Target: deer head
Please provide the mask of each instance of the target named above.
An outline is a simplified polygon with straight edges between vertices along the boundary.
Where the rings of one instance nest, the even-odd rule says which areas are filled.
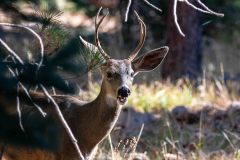
[[[146,27],[144,23],[139,16],[135,10],[134,12],[139,22],[140,28],[140,39],[139,43],[134,51],[130,55],[128,58],[121,60],[117,60],[110,57],[102,48],[99,39],[98,35],[98,31],[99,27],[103,20],[107,15],[106,13],[98,22],[98,17],[102,9],[100,8],[95,19],[95,42],[96,46],[86,41],[80,36],[80,38],[84,45],[93,52],[100,52],[105,61],[105,62],[101,67],[101,71],[103,78],[103,83],[106,88],[107,95],[116,99],[118,104],[123,105],[127,102],[128,98],[131,93],[131,87],[133,82],[134,76],[136,76],[139,72],[150,71],[156,68],[163,60],[168,52],[169,48],[166,46],[152,50],[148,52],[137,58],[136,57],[141,49],[143,47],[146,35]]]

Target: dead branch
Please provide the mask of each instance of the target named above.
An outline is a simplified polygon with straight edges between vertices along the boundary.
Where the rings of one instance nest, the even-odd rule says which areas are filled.
[[[127,22],[128,18],[128,16],[130,8],[132,1],[133,0],[129,0],[128,3],[125,14],[125,22]],[[143,0],[143,3],[144,1],[147,5],[160,12],[162,12],[162,10],[148,1],[149,0]]]
[[[144,128],[144,122],[141,126],[137,139],[133,149],[132,153],[135,153],[137,145],[138,144]]]
[[[19,63],[23,65],[24,63],[20,57],[19,58],[18,54],[17,54],[3,41],[0,37],[0,43],[8,50],[6,51],[10,51],[9,52]]]
[[[17,109],[19,120],[19,125],[22,131],[25,132],[22,122],[22,120],[21,116],[22,118],[21,113],[20,103],[19,94],[19,84],[17,87],[17,98],[16,96]]]
[[[23,25],[16,24],[6,23],[0,23],[0,25],[8,26],[12,27],[16,27],[25,29],[29,31],[38,39],[40,45],[41,53],[40,51],[41,57],[41,58],[38,64],[38,68],[37,71],[39,70],[42,65],[44,56],[44,46],[41,38],[35,31],[30,28]]]
[[[173,12],[174,20],[176,26],[180,34],[184,37],[185,37],[185,35],[182,30],[178,22],[177,11],[177,3],[178,1],[183,2],[184,2],[189,6],[196,10],[204,13],[211,14],[216,16],[223,17],[224,15],[225,14],[215,12],[211,10],[203,3],[199,0],[196,1],[200,4],[199,5],[203,7],[205,9],[202,9],[196,6],[187,0],[174,0],[173,8]]]
[[[41,107],[36,104],[32,99],[26,87],[19,81],[18,80],[18,84],[23,90],[31,102],[37,109],[41,114],[44,118],[47,114],[41,109]],[[17,79],[16,73],[11,69],[8,67],[8,69],[14,78],[15,77]]]
[[[132,2],[133,1],[129,0],[128,3],[125,14],[125,22],[127,22],[128,18],[129,10]]]
[[[200,8],[199,8],[187,0],[184,0],[186,3],[188,5],[194,9],[199,11],[205,13],[211,14],[212,13],[206,10],[204,10]]]
[[[215,12],[210,9],[203,3],[199,0],[196,1],[206,10],[212,14],[220,17],[224,17],[224,14]]]
[[[154,9],[160,12],[162,12],[162,10],[148,1],[149,0],[143,0],[145,3]]]
[[[174,22],[180,34],[184,37],[185,37],[185,35],[182,30],[178,22],[177,11],[177,7],[178,1],[181,2],[186,3],[186,5],[187,5],[198,11],[203,13],[210,14],[221,17],[224,17],[224,14],[215,12],[208,8],[201,0],[197,0],[198,4],[203,8],[200,8],[195,5],[188,0],[174,0],[173,6],[173,10]],[[132,1],[133,0],[129,0],[128,3],[127,8],[125,14],[125,22],[127,22],[128,18],[129,11]],[[161,12],[162,10],[151,3],[147,0],[143,0],[145,3],[154,9]]]
[[[177,28],[180,34],[184,37],[185,37],[185,35],[181,29],[179,23],[178,24],[177,10],[177,4],[178,0],[174,0],[173,9],[174,21]]]
[[[80,149],[78,145],[78,143],[71,130],[60,110],[58,105],[51,95],[48,92],[45,87],[41,84],[40,85],[40,86],[42,90],[45,95],[53,104],[58,117],[59,117],[60,120],[63,125],[63,126],[67,132],[67,133],[71,140],[79,155],[79,158],[83,160],[84,160],[84,158]]]

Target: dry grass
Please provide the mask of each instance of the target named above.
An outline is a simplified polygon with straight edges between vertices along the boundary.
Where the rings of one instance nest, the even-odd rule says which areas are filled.
[[[127,136],[118,132],[112,132],[113,142],[113,147],[112,151],[108,140],[105,140],[101,146],[96,159],[112,159],[116,160],[129,159],[135,159],[131,157],[142,159],[148,159],[148,158],[156,160],[167,159],[171,160],[178,159],[180,160],[185,159],[207,160],[230,159],[236,160],[240,159],[240,125],[234,126],[232,121],[237,120],[240,115],[236,114],[234,115],[230,114],[229,106],[232,101],[236,101],[239,99],[238,90],[238,84],[232,82],[227,85],[217,80],[210,81],[202,80],[201,84],[194,88],[187,80],[180,80],[175,84],[168,82],[163,83],[157,82],[150,85],[145,84],[137,85],[133,85],[132,94],[127,105],[134,106],[139,112],[149,112],[158,118],[151,123],[146,124],[138,144],[134,139],[136,139],[137,135]],[[171,114],[171,110],[177,106],[186,106],[189,111],[195,116],[197,120],[191,120],[187,119],[179,120]],[[87,99],[92,99],[99,93],[99,84],[93,84],[91,91],[83,93],[81,94]]]
[[[198,108],[210,104],[212,104],[223,107],[227,106],[233,101],[239,99],[237,92],[238,92],[238,88],[240,89],[238,84],[230,83],[229,82],[228,87],[220,81],[216,80],[210,81],[203,80],[201,84],[194,88],[188,81],[180,79],[177,83],[174,84],[170,82],[155,82],[151,84],[137,84],[133,85],[131,97],[130,95],[127,105],[132,106],[140,111],[146,111],[150,112],[165,109],[172,109],[173,107],[181,105],[186,106],[193,108]],[[92,99],[98,95],[100,89],[100,85],[96,83],[92,83],[90,91],[86,92],[81,92],[80,96],[81,95],[83,99],[88,100]]]

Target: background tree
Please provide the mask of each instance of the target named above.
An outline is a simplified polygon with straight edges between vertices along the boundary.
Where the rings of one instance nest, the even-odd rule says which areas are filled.
[[[186,36],[184,38],[178,31],[174,22],[173,11],[173,5],[174,1],[170,0],[167,5],[168,7],[167,11],[166,30],[166,43],[170,48],[169,53],[163,64],[162,72],[163,78],[177,79],[185,76],[191,79],[196,78],[201,74],[202,54],[201,48],[202,36],[200,26],[199,24],[200,22],[198,11],[195,10],[189,6],[184,3],[179,3],[177,10],[178,15],[179,19],[179,23],[182,29]]]

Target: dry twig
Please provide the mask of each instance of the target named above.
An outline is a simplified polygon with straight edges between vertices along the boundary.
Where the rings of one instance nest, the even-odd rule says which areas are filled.
[[[162,10],[148,1],[149,0],[143,0],[146,4],[158,11],[161,12],[162,12]]]
[[[129,0],[128,3],[125,14],[125,22],[127,22],[128,18],[128,16],[130,8],[132,1],[133,0]],[[151,3],[147,0],[143,0],[143,3],[144,1],[147,5],[160,12],[162,12],[162,10],[153,4]]]
[[[187,2],[185,3],[194,9],[197,10],[201,12],[210,14],[212,12],[206,11],[208,10],[204,10],[200,8],[199,8],[187,0],[184,0],[184,2]]]
[[[36,36],[39,41],[41,48],[41,57],[40,61],[38,65],[38,70],[39,70],[43,62],[44,53],[44,49],[42,40],[41,38],[35,31],[28,27],[22,25],[6,23],[0,23],[0,25],[8,26],[12,27],[16,27],[25,29],[29,31],[35,36]],[[24,85],[19,81],[17,85],[17,95],[19,92],[19,86],[21,86],[23,90],[26,94],[29,99],[30,99],[33,104],[45,118],[46,114],[38,105],[34,103],[29,93]],[[24,65],[24,64],[23,60],[19,57],[17,53],[15,53],[0,37],[0,43],[10,52],[12,57],[13,57],[13,62],[15,62],[14,57],[20,64]],[[22,123],[21,117],[21,113],[19,97],[18,94],[16,98],[17,106],[17,110],[19,118],[19,123],[22,130],[24,131],[24,129]],[[9,70],[13,77],[15,77],[18,81],[17,75],[18,71],[17,68],[15,73],[12,69],[11,69],[8,67]]]
[[[40,106],[39,106],[35,103],[34,102],[31,97],[28,91],[24,85],[19,81],[18,82],[18,84],[23,90],[27,96],[31,101],[32,103],[38,110],[42,115],[44,118],[46,115],[46,113],[42,110]],[[15,63],[14,57],[16,59],[17,59],[20,64],[24,65],[24,63],[22,59],[18,56],[18,54],[13,51],[0,37],[0,43],[10,52],[12,57],[13,57],[13,62]],[[17,72],[18,72],[16,69],[16,73],[11,69],[8,66],[8,69],[12,75],[14,77],[18,80],[17,76]],[[43,44],[41,38],[36,34],[36,36],[40,38],[41,50],[42,54],[44,50],[43,49]],[[32,32],[32,33],[37,33],[35,32],[31,29],[27,27],[24,29],[26,29]],[[0,24],[1,25],[13,25],[15,24],[1,23]],[[40,65],[42,63],[42,59],[41,61]],[[26,26],[21,26],[24,27]]]
[[[202,9],[196,6],[187,0],[174,0],[173,8],[173,12],[174,20],[176,26],[180,34],[184,37],[185,37],[185,35],[182,30],[178,22],[177,11],[177,3],[178,1],[183,2],[184,2],[189,6],[196,10],[204,13],[211,14],[216,16],[223,17],[224,15],[225,14],[215,12],[211,10],[203,3],[199,0],[196,1],[205,9]]]
[[[0,42],[11,54],[19,63],[23,65],[24,63],[20,57],[19,58],[18,54],[17,54],[3,41],[0,37]]]
[[[46,114],[41,108],[41,107],[36,104],[32,99],[26,87],[19,81],[18,84],[23,90],[27,96],[30,100],[31,102],[37,109],[41,114],[44,118],[46,116]],[[14,73],[14,71],[8,67],[8,69],[14,78],[15,77],[17,79],[16,73]]]
[[[0,23],[0,25],[8,26],[12,27],[16,27],[25,29],[31,32],[39,41],[39,42],[41,49],[41,53],[40,51],[41,55],[41,58],[38,64],[38,70],[39,70],[43,62],[44,54],[44,46],[41,38],[35,31],[30,28],[23,25],[16,24],[6,23]],[[11,51],[11,49],[9,48],[10,50],[8,51]],[[3,45],[6,47],[4,44]]]
[[[25,132],[22,122],[21,113],[20,104],[19,95],[17,95],[16,100],[17,105],[17,109],[19,120],[19,124],[22,131]]]
[[[144,128],[144,122],[141,126],[141,128],[138,135],[135,146],[134,147],[132,153],[135,153],[137,145],[138,144]]]
[[[180,34],[184,37],[185,37],[185,35],[181,29],[179,23],[178,24],[177,10],[177,4],[178,0],[174,0],[173,9],[174,21],[177,28]]]
[[[224,14],[215,12],[211,10],[203,3],[199,0],[196,1],[206,10],[210,13],[217,16],[222,17],[224,17]]]
[[[79,155],[79,158],[83,160],[84,160],[84,158],[80,149],[78,145],[78,143],[71,130],[65,119],[62,114],[60,109],[58,105],[51,95],[48,92],[45,87],[41,84],[40,85],[40,86],[42,90],[45,95],[53,104],[56,112],[60,120],[63,125],[63,126],[67,132],[67,133],[71,140]]]
[[[130,0],[128,2],[127,8],[125,14],[125,22],[127,22],[128,18],[128,16],[130,8],[132,1]]]

